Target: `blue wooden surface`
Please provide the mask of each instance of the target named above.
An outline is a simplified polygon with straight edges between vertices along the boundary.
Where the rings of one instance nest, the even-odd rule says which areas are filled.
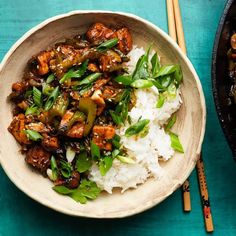
[[[26,196],[15,187],[0,168],[0,235],[94,235],[169,235],[205,235],[204,225],[195,170],[190,177],[191,184],[192,212],[187,214],[182,211],[181,194],[179,190],[162,203],[148,211],[138,215],[124,219],[112,220],[99,220],[76,218],[63,215],[46,208],[35,202]],[[205,164],[207,180],[211,201],[213,218],[215,227],[214,235],[236,235],[236,164],[232,159],[231,153],[226,142],[219,124],[215,110],[211,89],[211,79],[210,75],[211,63],[211,55],[214,38],[220,16],[223,10],[226,0],[180,0],[188,54],[200,77],[205,94],[208,114],[206,134],[203,147],[203,153]],[[13,1],[7,0],[0,0],[0,60],[14,42],[28,30],[46,18],[75,9],[100,9],[129,12],[133,13],[150,21],[167,31],[167,24],[165,0],[137,1],[133,0],[93,1],[84,0],[62,1],[57,0],[25,1],[17,0]]]

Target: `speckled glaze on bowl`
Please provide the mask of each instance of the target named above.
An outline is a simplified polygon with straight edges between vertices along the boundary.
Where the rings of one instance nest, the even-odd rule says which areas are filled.
[[[119,218],[139,213],[156,205],[162,201],[177,189],[187,178],[194,168],[200,152],[205,130],[206,113],[204,96],[199,79],[191,63],[181,51],[177,45],[167,34],[151,23],[134,15],[125,13],[102,11],[74,11],[67,14],[56,16],[45,21],[32,29],[16,42],[6,55],[1,64],[0,77],[0,113],[3,114],[0,118],[0,160],[3,168],[10,179],[17,187],[29,196],[42,204],[60,212],[71,215],[76,216],[99,218]],[[33,171],[26,164],[23,157],[19,151],[19,146],[7,129],[12,117],[11,106],[7,101],[7,97],[11,90],[11,84],[21,78],[25,66],[29,58],[41,50],[49,47],[59,40],[80,33],[84,33],[90,25],[95,22],[101,22],[107,25],[122,26],[126,26],[131,30],[135,44],[146,49],[151,42],[160,55],[163,64],[174,63],[180,63],[184,74],[184,81],[181,88],[183,101],[183,105],[178,113],[177,122],[175,126],[175,131],[179,134],[185,150],[185,154],[176,154],[170,161],[161,164],[165,174],[160,180],[149,179],[145,184],[141,185],[136,189],[129,190],[122,194],[117,190],[111,195],[104,193],[99,196],[95,201],[91,201],[84,205],[77,203],[68,197],[62,196],[51,190],[52,184],[48,179]]]

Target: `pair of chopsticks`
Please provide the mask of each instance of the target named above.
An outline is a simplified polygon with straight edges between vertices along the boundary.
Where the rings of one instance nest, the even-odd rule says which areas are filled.
[[[167,8],[168,20],[168,24],[169,34],[173,40],[177,42],[184,54],[187,54],[184,35],[182,22],[179,4],[178,0],[166,0]],[[206,180],[202,155],[200,155],[196,166],[201,197],[204,218],[206,230],[208,232],[213,232],[214,228],[212,218],[208,193]],[[183,197],[183,203],[184,211],[188,212],[191,211],[191,207],[190,188],[189,180],[187,179],[184,183],[182,187]]]

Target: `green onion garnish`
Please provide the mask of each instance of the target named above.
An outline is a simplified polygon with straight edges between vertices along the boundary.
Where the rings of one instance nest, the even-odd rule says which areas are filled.
[[[35,104],[39,107],[43,106],[42,105],[42,94],[40,90],[35,87],[33,87],[33,99]]]
[[[109,40],[108,40],[99,45],[97,48],[98,51],[104,51],[113,47],[117,44],[119,40],[117,39],[119,38],[114,38]]]
[[[27,129],[27,130],[24,131],[28,138],[33,141],[37,141],[43,139],[42,135],[36,131]]]
[[[72,171],[73,169],[71,163],[65,162],[67,161],[62,160],[61,162],[60,160],[60,169],[61,173],[63,176],[63,177],[67,178],[71,177]]]
[[[54,88],[48,84],[47,83],[43,83],[42,86],[42,92],[43,94],[48,96],[49,95],[50,95]]]
[[[160,92],[156,106],[156,108],[161,108],[164,104],[165,100],[165,96],[161,93]]]
[[[179,137],[175,134],[171,132],[169,133],[171,140],[171,147],[175,150],[181,153],[184,153],[184,151],[181,143],[180,142]]]
[[[152,81],[149,80],[139,79],[131,83],[131,87],[138,88],[140,88],[144,89],[145,88],[149,88],[153,86],[153,85]]]
[[[123,163],[128,164],[134,164],[135,162],[132,158],[123,156],[121,155],[117,155],[119,156],[115,157]]]
[[[52,173],[52,180],[55,181],[58,177],[58,169],[56,161],[54,156],[52,156],[50,161]]]
[[[51,83],[55,78],[54,74],[51,74],[47,77],[46,82],[47,84]]]
[[[170,130],[173,126],[175,124],[176,120],[177,119],[176,114],[173,114],[171,118],[169,120],[165,128],[166,131]]]
[[[125,85],[130,85],[133,81],[132,76],[130,75],[119,75],[121,76],[117,76],[114,80],[119,83]]]
[[[88,76],[79,82],[78,85],[85,85],[90,84],[96,81],[102,74],[103,73],[95,73],[88,75]]]
[[[146,119],[144,119],[139,121],[133,125],[130,126],[125,132],[125,136],[128,137],[132,136],[133,135],[139,134],[145,127],[145,126],[149,124],[150,120]]]
[[[31,105],[31,106],[26,109],[25,114],[26,116],[32,114],[34,114],[38,112],[38,107],[34,104]]]
[[[44,110],[45,109],[46,111],[50,110],[50,109],[53,105],[55,101],[59,94],[59,86],[57,86],[52,92],[50,96],[48,98],[45,104]]]
[[[71,78],[79,78],[83,76],[87,68],[88,63],[88,59],[84,61],[78,70],[74,70],[73,68],[68,71],[68,72],[64,74],[62,78],[60,79],[59,83],[61,84],[65,82],[67,80]]]

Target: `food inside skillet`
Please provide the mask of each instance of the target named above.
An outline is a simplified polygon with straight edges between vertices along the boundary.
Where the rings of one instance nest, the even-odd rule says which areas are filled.
[[[230,94],[229,94],[235,104],[236,102],[236,83],[235,85],[236,79],[236,33],[235,33],[231,36],[230,41],[230,46],[231,46],[227,53],[228,57],[228,64],[229,76],[233,83],[233,86],[232,84],[231,89]]]
[[[149,48],[146,52],[141,48],[134,47],[131,34],[128,28],[109,28],[101,23],[94,23],[84,35],[78,35],[55,44],[52,48],[40,52],[28,61],[22,80],[12,85],[12,93],[8,96],[15,106],[13,110],[13,119],[8,129],[20,145],[26,161],[29,165],[49,178],[55,185],[52,189],[61,194],[68,195],[78,202],[83,203],[97,197],[101,190],[105,190],[111,193],[113,188],[118,187],[124,190],[135,187],[144,182],[150,177],[159,178],[162,172],[157,160],[165,161],[172,157],[175,151],[183,152],[183,148],[177,135],[170,131],[176,120],[176,112],[181,104],[180,90],[179,86],[182,80],[182,73],[179,65],[162,66],[158,54]]]

